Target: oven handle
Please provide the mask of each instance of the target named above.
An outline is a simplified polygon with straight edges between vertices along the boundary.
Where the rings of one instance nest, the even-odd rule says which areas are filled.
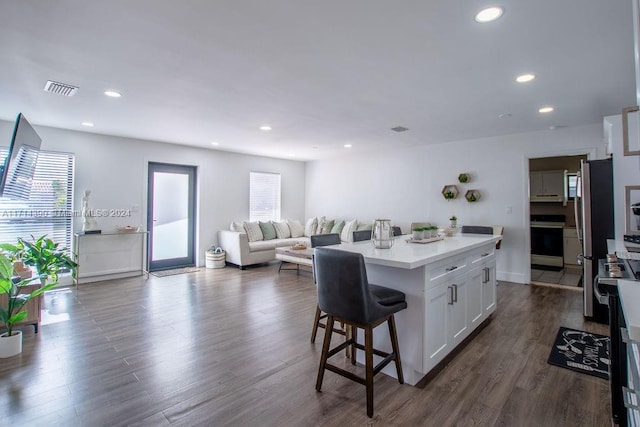
[[[562,225],[539,225],[532,223],[530,224],[531,228],[544,228],[557,229],[561,229],[565,227]]]
[[[593,291],[596,297],[596,298],[600,303],[608,306],[609,301],[608,300],[608,295],[602,295],[599,290],[598,285],[599,281],[599,277],[596,276],[594,280],[593,287]]]

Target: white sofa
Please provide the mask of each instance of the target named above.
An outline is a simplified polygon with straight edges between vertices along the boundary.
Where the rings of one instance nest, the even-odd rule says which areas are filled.
[[[302,237],[279,239],[275,239],[250,242],[249,243],[247,233],[228,230],[220,230],[218,237],[219,246],[223,248],[226,252],[226,261],[236,265],[243,269],[248,265],[264,263],[275,260],[275,247],[290,246],[297,242],[303,242],[310,246],[310,241],[309,237]]]
[[[231,223],[231,230],[222,230],[218,232],[218,245],[226,251],[226,262],[236,265],[242,269],[248,265],[259,264],[269,262],[275,260],[275,248],[290,246],[298,242],[304,243],[310,248],[310,235],[321,234],[331,232],[326,229],[322,230],[312,227],[313,219],[315,218],[310,218],[304,227],[304,236],[299,237],[281,238],[266,240],[249,241],[249,238],[246,232],[242,230],[242,223]],[[339,221],[347,224],[352,223],[352,228],[340,229],[342,241],[352,241],[352,231],[361,230],[371,226],[371,224],[359,224],[355,219],[351,221]],[[321,221],[326,221],[324,217],[320,218],[316,218],[316,224]],[[334,223],[337,221],[330,221]]]

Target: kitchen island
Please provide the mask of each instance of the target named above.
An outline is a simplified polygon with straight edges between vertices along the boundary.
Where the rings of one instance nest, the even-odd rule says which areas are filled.
[[[405,382],[414,385],[438,364],[474,330],[496,310],[495,244],[502,238],[498,235],[459,234],[440,241],[422,244],[407,242],[408,236],[397,236],[391,249],[377,249],[368,241],[353,243],[344,243],[333,248],[362,254],[365,260],[369,282],[405,292],[408,308],[395,315],[400,349],[400,353]],[[391,351],[388,329],[380,327],[374,330],[374,346],[384,351]],[[396,378],[395,365],[391,364],[382,371]],[[358,362],[363,363],[363,353],[358,351]]]

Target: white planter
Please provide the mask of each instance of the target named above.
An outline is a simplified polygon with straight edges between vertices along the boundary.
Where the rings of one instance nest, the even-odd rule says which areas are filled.
[[[22,331],[14,331],[12,336],[7,336],[6,332],[0,335],[0,358],[6,358],[14,356],[20,354],[22,351]]]
[[[412,231],[412,236],[413,240],[421,240],[425,238],[424,231]]]

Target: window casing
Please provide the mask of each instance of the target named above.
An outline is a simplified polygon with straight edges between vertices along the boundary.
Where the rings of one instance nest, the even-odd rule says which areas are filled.
[[[36,238],[45,235],[70,251],[71,247],[73,227],[73,192],[74,154],[46,151],[40,151],[37,162],[30,194],[28,200],[13,200],[5,198],[0,198],[0,242],[16,244],[18,237],[30,240],[32,235]],[[4,162],[8,151],[6,147],[1,147],[0,152],[0,162]]]
[[[281,216],[281,179],[280,174],[272,173],[254,172],[250,172],[250,204],[249,215],[250,221],[268,221],[270,220],[279,221]]]

